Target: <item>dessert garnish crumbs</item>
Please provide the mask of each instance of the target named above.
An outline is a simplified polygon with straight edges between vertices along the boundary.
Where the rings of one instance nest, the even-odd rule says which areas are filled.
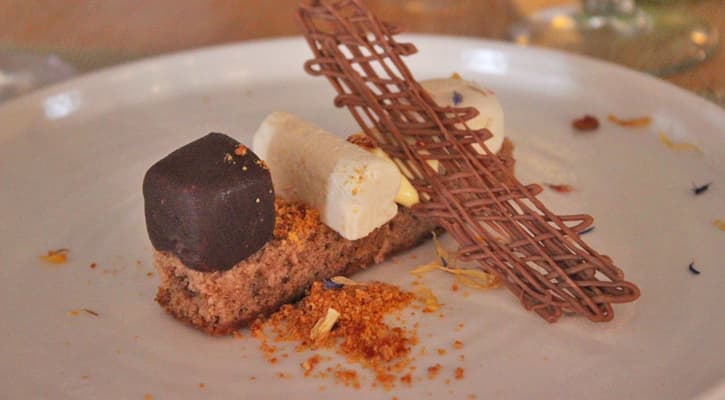
[[[463,101],[463,97],[462,94],[456,91],[453,91],[452,100],[454,105],[458,105]]]
[[[694,261],[693,261],[689,263],[688,268],[691,273],[695,275],[699,275],[701,272],[697,269],[696,269],[694,265]]]
[[[573,187],[571,185],[563,184],[555,184],[547,183],[545,185],[556,192],[561,193],[569,193],[573,191]]]
[[[459,340],[456,340],[454,343],[454,348],[457,349],[461,349],[463,347],[463,343]]]
[[[572,121],[572,127],[578,131],[592,131],[598,129],[599,125],[600,125],[598,119],[595,117],[587,114],[580,118]]]
[[[200,389],[204,389],[206,385],[203,383],[199,383],[199,387]]]
[[[725,231],[725,221],[718,219],[717,219],[713,221],[713,223],[719,230],[724,231]]]
[[[650,125],[652,121],[652,117],[646,116],[628,119],[621,119],[615,116],[616,115],[609,114],[607,119],[611,122],[624,127],[646,127]]]
[[[153,395],[148,393],[144,395],[144,400],[153,400]]]
[[[418,342],[416,331],[402,326],[391,326],[384,319],[388,313],[401,310],[412,302],[414,295],[388,284],[373,281],[364,285],[344,285],[336,290],[326,290],[321,282],[314,282],[307,295],[297,303],[286,305],[265,320],[258,320],[251,326],[252,334],[262,342],[260,347],[268,358],[271,352],[268,340],[279,342],[297,342],[295,350],[299,352],[321,348],[332,348],[349,360],[369,369],[375,374],[375,385],[391,388],[398,379],[396,375],[401,374],[411,362],[411,346]],[[356,372],[338,364],[333,368],[321,369],[312,376],[332,377],[338,382],[355,388],[360,387],[360,380]],[[306,373],[312,371],[318,359],[309,359],[300,366]],[[266,333],[272,334],[268,339]]]
[[[692,190],[695,195],[699,195],[702,194],[707,191],[712,183],[712,182],[699,186],[694,186]]]
[[[452,73],[452,74],[450,78],[456,80],[458,80],[462,79],[461,75],[456,72]]]
[[[578,233],[581,235],[583,235],[592,232],[595,228],[595,226],[590,226],[590,227],[585,229]]]
[[[665,134],[660,131],[658,135],[661,142],[667,147],[671,150],[676,151],[697,151],[695,152],[703,153],[702,149],[698,146],[690,143],[684,142],[674,142]]]
[[[310,338],[314,341],[320,341],[325,339],[328,335],[339,318],[341,314],[336,310],[330,307],[324,317],[320,318],[310,331]]]
[[[460,367],[457,367],[455,371],[455,379],[459,380],[463,379],[464,375],[464,369]]]
[[[67,257],[69,253],[69,249],[62,248],[55,250],[48,250],[46,255],[40,256],[39,258],[44,261],[48,262],[52,264],[62,264],[67,261]]]
[[[89,267],[91,269],[95,269],[97,267],[97,263],[94,262],[90,264]]]

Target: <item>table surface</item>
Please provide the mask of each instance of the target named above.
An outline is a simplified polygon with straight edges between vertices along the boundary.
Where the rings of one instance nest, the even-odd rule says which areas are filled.
[[[48,0],[0,0],[0,49],[57,53],[82,72],[158,54],[244,40],[294,35],[301,33],[292,16],[299,0],[210,0],[206,1],[190,0],[106,0],[102,1],[78,0],[71,2]],[[563,3],[552,0],[369,0],[369,5],[385,19],[403,25],[410,31],[504,39],[511,23],[542,8]],[[725,51],[722,38],[720,47],[710,59],[686,71],[664,79],[725,106]],[[725,32],[725,0],[648,0],[662,2],[695,14],[715,25],[723,36]]]

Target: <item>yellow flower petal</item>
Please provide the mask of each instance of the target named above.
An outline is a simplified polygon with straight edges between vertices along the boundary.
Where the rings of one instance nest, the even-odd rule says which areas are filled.
[[[695,151],[700,153],[704,153],[701,148],[693,144],[685,142],[673,142],[668,136],[661,132],[660,131],[659,136],[660,140],[665,146],[674,151]]]

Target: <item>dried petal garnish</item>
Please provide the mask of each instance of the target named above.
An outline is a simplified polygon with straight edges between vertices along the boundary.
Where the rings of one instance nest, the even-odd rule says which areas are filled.
[[[433,293],[431,289],[427,287],[422,287],[415,291],[416,296],[424,305],[423,312],[429,313],[437,311],[441,305],[438,301],[437,297]]]
[[[699,195],[702,194],[707,191],[712,183],[712,182],[699,186],[694,186],[692,190],[695,195]]]
[[[593,226],[590,227],[585,229],[578,233],[581,235],[583,235],[591,232],[596,228]]]
[[[84,308],[80,310],[95,317],[98,317],[99,315],[100,314],[94,311],[89,309]]]
[[[690,143],[684,142],[673,142],[668,136],[661,132],[659,134],[659,138],[662,143],[671,150],[676,151],[695,151],[701,153],[703,153],[702,149],[698,146]]]
[[[650,125],[652,121],[652,117],[646,116],[629,119],[621,119],[611,114],[609,114],[607,119],[611,122],[624,127],[646,127]]]
[[[695,275],[699,275],[701,272],[695,268],[694,263],[694,261],[693,261],[689,263],[688,268],[691,273]]]
[[[600,124],[597,118],[593,116],[587,114],[580,118],[572,121],[572,127],[578,131],[592,131],[598,129]]]
[[[311,330],[310,334],[310,338],[314,341],[321,341],[325,339],[330,332],[340,316],[339,312],[332,308],[328,308],[326,315],[318,320]]]
[[[717,219],[713,221],[713,223],[719,230],[724,231],[725,231],[725,221],[718,219]]]
[[[454,105],[458,105],[463,101],[463,97],[462,94],[456,91],[453,91],[452,100]]]
[[[46,255],[40,256],[39,258],[44,261],[54,264],[62,264],[67,261],[67,257],[69,253],[69,249],[62,248],[55,250],[49,250]]]
[[[336,276],[332,278],[331,277],[330,281],[338,285],[345,286],[363,286],[368,285],[368,283],[362,282],[358,282],[346,277],[342,276]]]
[[[327,289],[339,289],[343,287],[343,285],[338,283],[333,282],[333,281],[328,279],[324,279],[322,282],[324,288]]]
[[[496,287],[498,283],[494,276],[478,269],[467,269],[453,268],[439,267],[440,270],[453,274],[459,282],[469,287],[480,289],[486,289]]]
[[[559,193],[569,193],[573,191],[573,187],[567,184],[555,184],[547,183],[546,186],[555,191]]]

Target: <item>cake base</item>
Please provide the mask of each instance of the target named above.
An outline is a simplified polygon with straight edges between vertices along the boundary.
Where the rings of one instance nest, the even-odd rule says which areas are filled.
[[[282,305],[300,298],[312,282],[340,275],[348,275],[382,261],[389,255],[408,249],[429,238],[436,226],[434,222],[417,217],[408,209],[401,207],[394,218],[364,238],[353,241],[347,240],[320,222],[318,213],[303,205],[276,200],[277,222],[273,239],[257,252],[227,271],[207,272],[196,271],[187,267],[172,253],[154,251],[154,263],[160,278],[160,282],[156,300],[170,314],[210,334],[224,335],[245,326],[257,318],[275,311]]]

